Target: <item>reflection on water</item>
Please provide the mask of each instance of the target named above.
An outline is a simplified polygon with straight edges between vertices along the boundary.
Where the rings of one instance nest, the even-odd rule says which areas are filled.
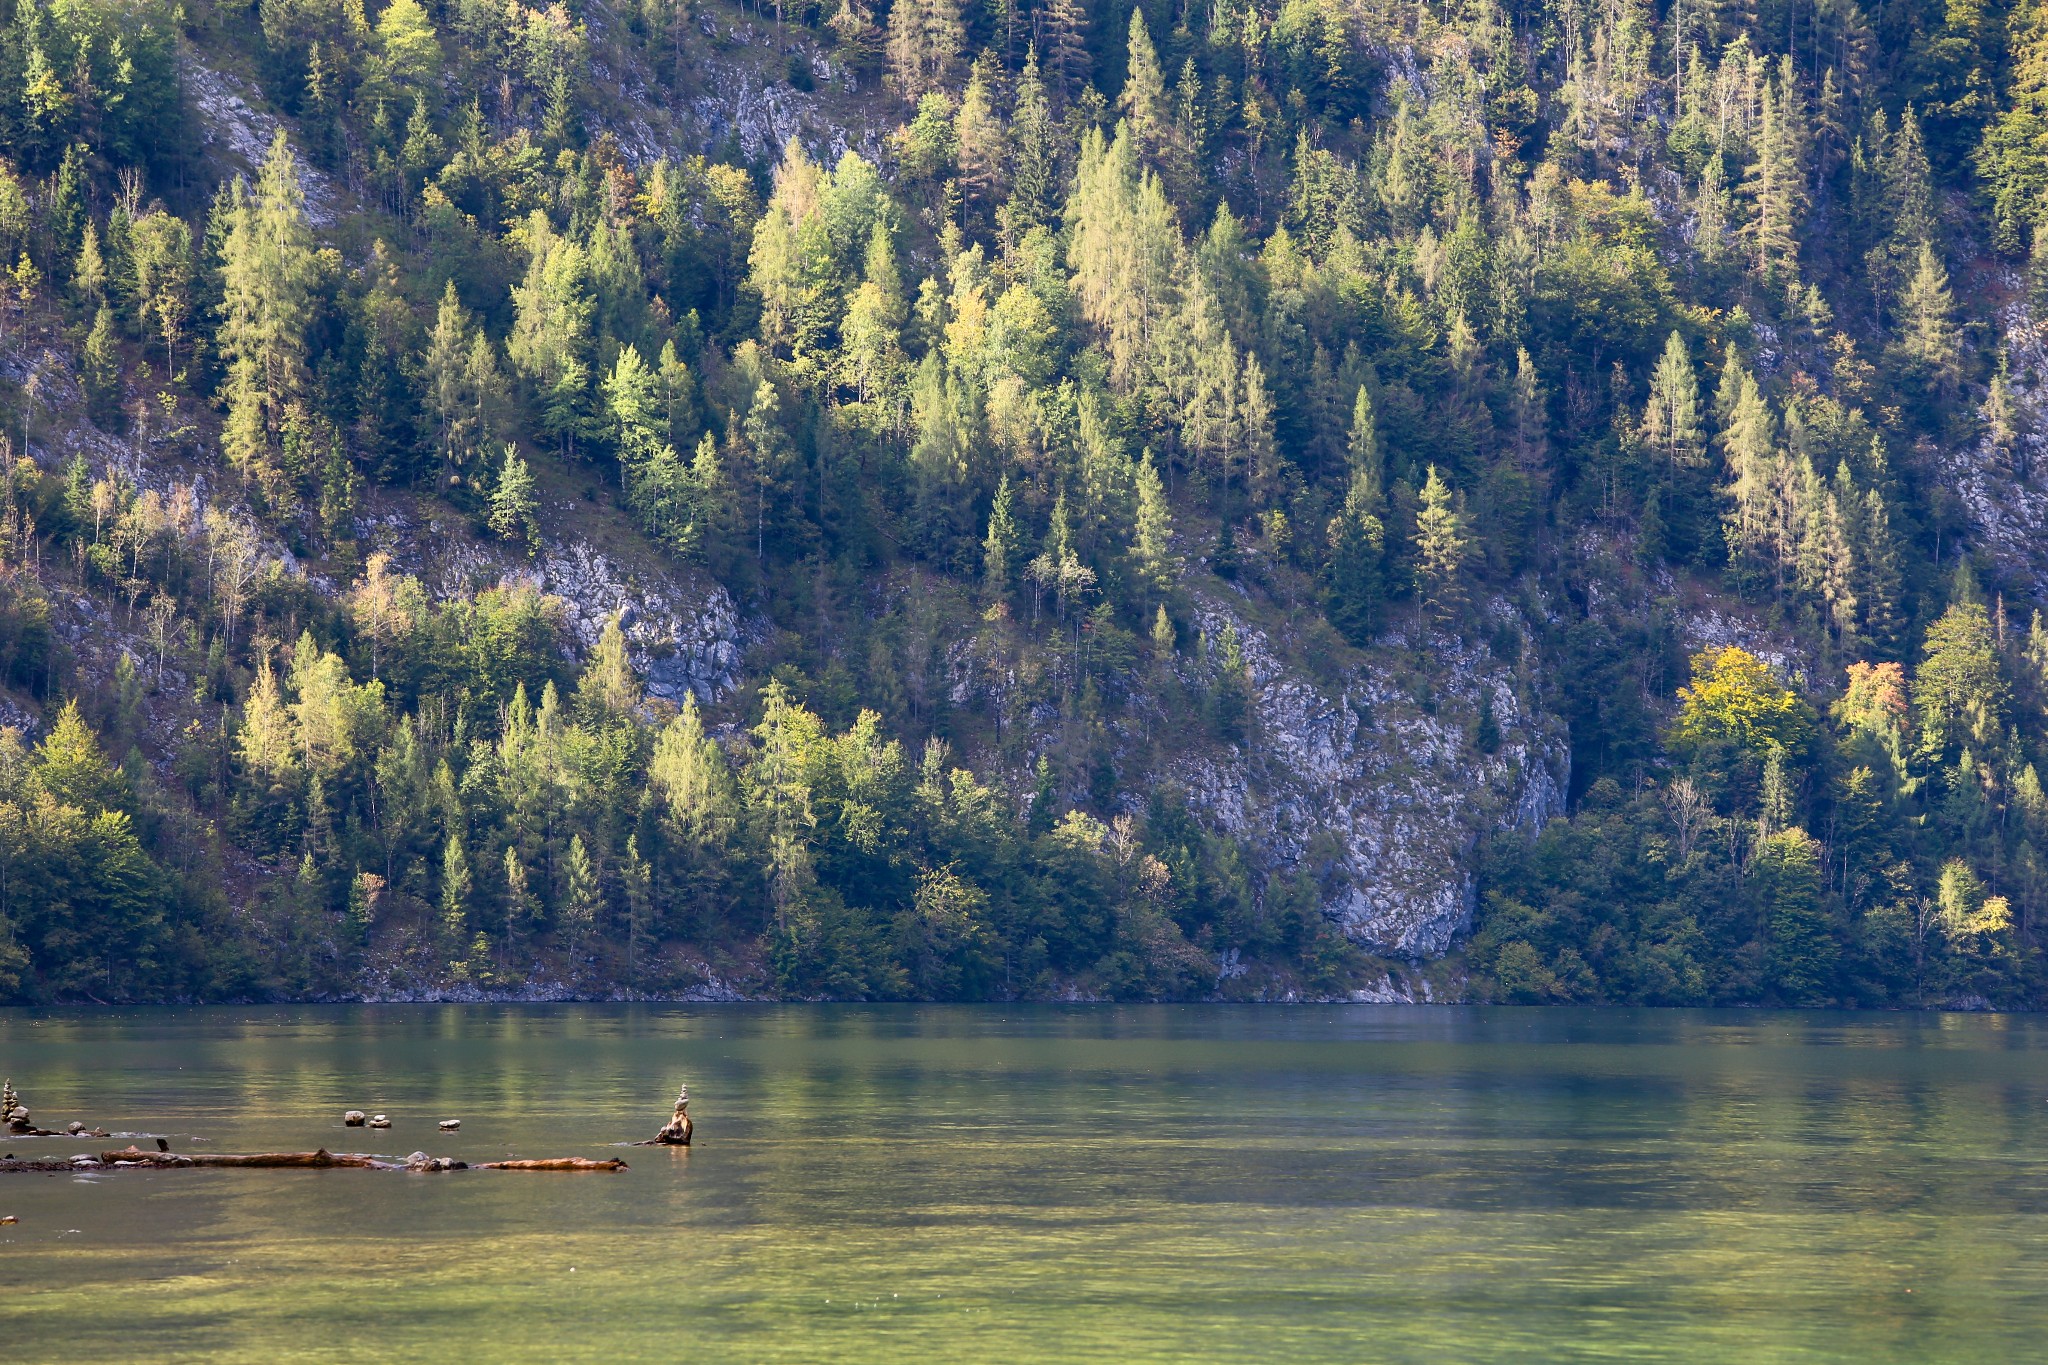
[[[2048,1322],[2048,1026],[2027,1018],[1351,1007],[444,1007],[0,1012],[0,1059],[40,1121],[78,1119],[224,1150],[415,1150],[470,1158],[618,1154],[609,1144],[652,1135],[687,1079],[700,1145],[685,1151],[636,1148],[619,1176],[208,1171],[0,1177],[0,1285],[0,1339],[18,1359],[925,1359],[1652,1360],[1994,1360],[2032,1357]],[[390,1133],[342,1129],[349,1106],[393,1115]],[[18,1154],[88,1150],[90,1141],[7,1139]]]

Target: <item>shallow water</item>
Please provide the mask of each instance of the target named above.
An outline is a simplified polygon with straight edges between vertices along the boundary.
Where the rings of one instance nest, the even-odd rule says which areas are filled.
[[[1084,1007],[384,1006],[0,1012],[0,1060],[38,1119],[168,1134],[175,1150],[368,1149],[463,1156],[626,1155],[627,1173],[578,1174],[183,1171],[1,1178],[0,1312],[9,1359],[803,1360],[1054,1359],[1980,1361],[2037,1358],[2048,1314],[2048,1025],[2030,1018],[1367,1007]],[[607,1145],[653,1133],[686,1078],[700,1144],[685,1153]],[[118,1141],[2,1139],[18,1155],[97,1150]],[[390,1113],[389,1134],[343,1129],[345,1107]]]

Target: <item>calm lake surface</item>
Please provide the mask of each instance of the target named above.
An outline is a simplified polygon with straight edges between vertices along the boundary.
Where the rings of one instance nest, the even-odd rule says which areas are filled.
[[[1719,1360],[1970,1361],[2041,1359],[2048,1328],[2048,1022],[2012,1017],[1345,1007],[370,1006],[0,1012],[0,1060],[38,1119],[169,1134],[175,1150],[421,1150],[460,1157],[626,1155],[620,1175],[211,1171],[1,1177],[0,1311],[9,1359],[1160,1360],[1220,1356],[1297,1361]],[[687,1078],[699,1145],[685,1152],[607,1145],[652,1134]],[[66,1155],[119,1142],[15,1139],[8,1151]],[[391,1114],[388,1134],[340,1127],[349,1106]]]

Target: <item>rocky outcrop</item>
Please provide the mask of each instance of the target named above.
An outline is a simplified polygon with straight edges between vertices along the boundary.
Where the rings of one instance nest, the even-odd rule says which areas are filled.
[[[1234,624],[1252,677],[1256,716],[1251,746],[1185,755],[1172,762],[1169,775],[1187,791],[1190,804],[1220,828],[1243,839],[1276,872],[1306,869],[1324,890],[1323,912],[1357,943],[1387,955],[1423,959],[1445,953],[1470,923],[1474,897],[1473,858],[1477,837],[1485,831],[1533,833],[1563,808],[1570,754],[1561,722],[1529,713],[1507,667],[1470,644],[1435,639],[1430,644],[1433,696],[1420,699],[1378,658],[1345,672],[1337,686],[1316,681],[1279,652],[1268,635],[1224,601],[1211,600],[1198,609],[1198,623],[1211,641]],[[1500,742],[1487,754],[1475,742],[1482,699],[1489,699]]]
[[[1941,449],[1937,458],[1943,481],[1963,506],[1974,529],[1975,549],[1993,562],[2007,579],[2027,586],[2034,606],[2048,607],[2048,426],[2048,327],[2036,314],[2021,278],[2009,269],[1995,283],[2005,300],[1996,311],[2016,409],[2017,449],[2000,450],[1987,430],[1974,441]]]
[[[708,702],[737,687],[745,636],[732,598],[721,585],[651,556],[631,566],[571,531],[546,536],[541,552],[530,560],[508,543],[476,539],[445,507],[392,505],[358,523],[358,537],[391,550],[396,568],[418,576],[431,587],[446,593],[522,579],[563,601],[579,650],[594,645],[609,620],[619,617],[633,663],[650,696],[677,703],[688,693]]]

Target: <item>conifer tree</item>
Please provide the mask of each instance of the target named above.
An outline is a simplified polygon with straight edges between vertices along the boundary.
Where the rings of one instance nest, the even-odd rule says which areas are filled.
[[[1048,0],[1041,19],[1046,80],[1055,98],[1064,101],[1074,98],[1088,82],[1091,66],[1087,45],[1089,21],[1087,8],[1081,0]]]
[[[1456,509],[1450,488],[1435,465],[1430,465],[1420,498],[1413,541],[1417,549],[1418,626],[1423,614],[1440,627],[1452,623],[1464,607],[1463,571],[1472,546],[1461,513]]]
[[[1799,232],[1808,202],[1805,166],[1808,137],[1804,107],[1795,69],[1789,55],[1763,91],[1756,157],[1747,186],[1752,205],[1749,229],[1753,269],[1769,282],[1780,285],[1798,279]]]
[[[295,157],[281,129],[271,143],[252,192],[234,182],[220,257],[221,300],[218,339],[227,373],[223,388],[228,411],[221,440],[230,459],[244,475],[266,483],[273,474],[287,407],[301,397],[305,379],[306,334],[318,269]]]
[[[990,512],[983,544],[983,574],[984,596],[991,607],[1006,600],[1013,587],[1022,551],[1021,533],[1015,519],[1013,489],[1008,475],[1004,474],[999,481]]]
[[[527,223],[528,266],[523,282],[512,290],[517,315],[506,346],[513,365],[533,386],[541,410],[543,430],[559,441],[564,455],[573,455],[588,426],[591,326],[595,302],[589,291],[586,254],[574,240],[554,234],[544,215],[536,210]]]
[[[494,533],[505,539],[524,539],[530,554],[538,554],[540,547],[537,488],[532,473],[515,446],[507,445],[504,452],[504,462],[491,498],[489,524]]]
[[[191,312],[192,246],[190,230],[183,221],[158,209],[136,220],[130,230],[128,295],[135,310],[135,324],[139,332],[152,333],[164,344],[165,375],[177,377],[177,348]]]
[[[1009,240],[1018,240],[1034,226],[1049,224],[1058,210],[1059,136],[1040,71],[1035,44],[1014,87],[1010,129],[1013,156],[1009,198],[998,212],[998,221]]]
[[[1357,390],[1352,409],[1347,445],[1347,459],[1350,487],[1347,497],[1357,497],[1363,510],[1377,513],[1384,496],[1384,457],[1374,408],[1369,388],[1362,383]]]
[[[440,929],[444,952],[451,956],[467,943],[469,931],[469,909],[473,892],[473,881],[460,832],[451,827],[444,845],[439,894]]]
[[[1643,417],[1643,437],[1648,446],[1662,454],[1670,465],[1682,468],[1697,465],[1704,459],[1704,434],[1700,419],[1697,380],[1683,337],[1674,329],[1652,375],[1649,400]]]
[[[1172,549],[1172,520],[1163,485],[1149,449],[1144,454],[1137,468],[1136,481],[1137,505],[1131,555],[1142,579],[1154,592],[1163,595],[1171,590],[1177,575],[1176,558]]]
[[[965,39],[958,0],[899,0],[891,9],[887,32],[887,54],[891,81],[901,98],[915,104],[923,95],[946,88],[955,78]]]
[[[657,738],[647,772],[653,788],[662,800],[666,826],[672,837],[695,849],[721,844],[732,833],[736,816],[736,794],[722,748],[706,734],[694,694],[686,694],[682,709]]]
[[[1009,178],[1009,131],[995,112],[994,99],[1002,69],[987,52],[975,62],[955,119],[959,181],[964,207],[976,223],[990,223],[1005,194]]]
[[[102,301],[96,308],[93,324],[82,347],[80,380],[86,401],[88,414],[95,424],[110,430],[117,428],[121,412],[122,364],[114,331],[112,309]]]
[[[2048,209],[2048,5],[2036,0],[2014,6],[2009,20],[2012,33],[2012,74],[2003,111],[1986,127],[1976,155],[1977,170],[1990,193],[1995,242],[2003,251],[2016,252],[2031,245]]]
[[[1548,401],[1526,346],[1517,349],[1517,369],[1512,401],[1514,428],[1514,456],[1517,469],[1525,475],[1536,477],[1548,463]]]
[[[1142,8],[1132,8],[1128,29],[1126,76],[1118,107],[1139,156],[1156,169],[1163,167],[1173,134],[1173,116],[1157,54],[1146,26]]]
[[[1948,389],[1959,381],[1960,333],[1953,319],[1954,308],[1947,272],[1929,244],[1922,241],[1912,275],[1902,291],[1898,308],[1899,330],[1896,345],[1900,354],[1932,379],[1939,388]]]

